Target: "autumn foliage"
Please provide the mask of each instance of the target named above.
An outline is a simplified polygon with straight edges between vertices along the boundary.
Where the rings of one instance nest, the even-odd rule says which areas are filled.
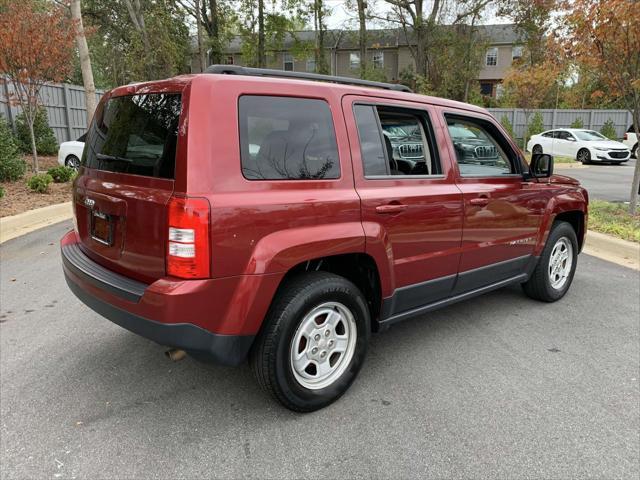
[[[13,103],[19,104],[32,130],[39,100],[39,93],[44,83],[62,81],[67,77],[73,66],[75,31],[74,24],[69,17],[65,8],[52,2],[40,2],[32,0],[9,1],[0,0],[0,73],[12,83],[14,88],[14,97],[10,99]],[[37,172],[37,155],[32,135],[34,168]]]

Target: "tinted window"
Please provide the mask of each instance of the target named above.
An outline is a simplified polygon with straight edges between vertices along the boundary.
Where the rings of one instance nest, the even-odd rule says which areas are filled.
[[[86,140],[87,133],[84,134],[76,140],[79,142],[85,142]]]
[[[541,135],[544,137],[549,138],[553,138],[554,134],[554,132],[547,132]]]
[[[358,126],[365,176],[388,175],[437,175],[441,174],[439,159],[435,152],[432,134],[426,113],[396,107],[355,105],[354,110]]]
[[[507,143],[501,135],[497,128],[488,122],[463,117],[446,116],[448,129],[456,154],[456,158],[461,176],[496,176],[515,173],[508,154],[510,150]],[[464,135],[459,134],[464,131]]]
[[[181,106],[181,96],[177,94],[148,94],[112,98],[96,112],[96,118],[88,133],[87,146],[84,151],[83,164],[90,168],[116,172],[164,178],[174,178],[178,122]]]
[[[361,153],[365,176],[388,175],[389,171],[384,149],[384,145],[378,123],[377,115],[374,107],[365,105],[355,105],[354,110],[358,129]]]
[[[239,101],[240,142],[242,169],[245,178],[255,180],[283,180],[334,179],[340,176],[339,157],[331,113],[326,102],[321,100],[265,96],[242,96]]]

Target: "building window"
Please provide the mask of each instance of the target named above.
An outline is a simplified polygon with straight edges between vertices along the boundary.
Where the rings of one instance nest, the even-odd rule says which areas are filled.
[[[233,65],[234,63],[234,59],[233,55],[228,55],[225,60],[225,64],[229,65]]]
[[[306,71],[309,72],[315,72],[316,70],[316,62],[314,57],[310,57],[312,58],[308,58],[306,62]]]
[[[384,68],[384,52],[374,52],[373,55],[372,59],[373,67],[376,69],[380,69]]]
[[[523,55],[523,46],[513,46],[512,49],[512,60],[515,60],[521,58]]]
[[[504,86],[501,84],[497,84],[496,87],[496,93],[495,95],[496,99],[501,99],[504,95]]]
[[[356,69],[360,68],[360,54],[357,52],[352,52],[349,57],[350,59],[350,68],[352,69]]]
[[[481,82],[480,85],[480,91],[483,96],[493,96],[493,83],[489,82]]]
[[[498,55],[498,51],[497,47],[492,47],[487,50],[485,62],[486,66],[497,66]]]
[[[294,71],[294,61],[293,56],[289,53],[284,53],[283,58],[283,67],[284,71]]]

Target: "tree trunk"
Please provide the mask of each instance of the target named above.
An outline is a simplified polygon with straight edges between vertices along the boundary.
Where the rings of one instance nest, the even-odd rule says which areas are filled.
[[[33,125],[35,120],[35,115],[32,115],[32,118],[28,118],[29,116],[25,114],[29,129],[31,140],[32,151],[33,159],[33,166],[34,174],[38,174],[39,170],[39,165],[35,138],[34,127]]]
[[[357,0],[358,15],[359,21],[359,39],[360,61],[360,77],[365,78],[367,67],[367,41],[366,18],[366,13],[367,5],[366,0]]]
[[[266,65],[265,42],[264,17],[264,0],[258,0],[258,48],[257,54],[258,58],[257,61],[259,68],[264,68]]]
[[[221,63],[221,48],[219,19],[217,3],[217,0],[209,0],[210,12],[210,23],[211,27],[210,32],[210,40],[212,52],[211,59],[213,63]]]
[[[204,72],[205,68],[207,67],[206,54],[204,50],[202,32],[202,24],[201,9],[200,0],[195,0],[195,8],[197,31],[197,36],[198,56],[199,62],[200,72]]]
[[[81,4],[80,0],[72,0],[71,5],[71,12],[72,18],[76,23],[76,40],[78,48],[85,97],[87,121],[87,128],[90,125],[97,105],[96,93],[88,45],[84,30],[81,12]]]

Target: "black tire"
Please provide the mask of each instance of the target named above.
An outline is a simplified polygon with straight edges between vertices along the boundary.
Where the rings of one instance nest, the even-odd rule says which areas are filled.
[[[543,149],[542,149],[541,145],[537,144],[533,146],[532,150],[532,154],[541,154],[543,153]]]
[[[581,163],[585,165],[590,163],[591,161],[591,156],[589,151],[590,150],[582,148],[584,149],[580,149],[577,153],[576,160]]]
[[[297,276],[286,282],[280,289],[270,308],[260,333],[257,338],[250,354],[250,364],[259,384],[286,408],[299,412],[311,412],[327,406],[344,394],[356,377],[365,359],[371,330],[369,312],[365,298],[358,288],[351,282],[342,277],[325,272],[309,272]],[[310,312],[326,302],[338,302],[350,310],[355,321],[356,333],[355,349],[351,359],[342,372],[333,382],[324,388],[314,389],[306,388],[296,379],[290,356],[293,340],[299,326]]]
[[[578,246],[576,232],[569,223],[560,221],[553,224],[545,246],[536,266],[528,281],[522,284],[524,292],[530,297],[534,299],[546,302],[554,302],[562,298],[571,286],[577,264]],[[565,239],[569,241],[572,247],[571,255],[572,261],[570,272],[561,288],[554,288],[551,283],[549,268],[551,256],[554,247],[561,239]]]
[[[65,160],[65,165],[68,167],[78,170],[78,169],[80,165],[80,161],[77,156],[73,155],[68,155]]]
[[[638,143],[636,143],[633,148],[631,152],[631,157],[638,158]]]

